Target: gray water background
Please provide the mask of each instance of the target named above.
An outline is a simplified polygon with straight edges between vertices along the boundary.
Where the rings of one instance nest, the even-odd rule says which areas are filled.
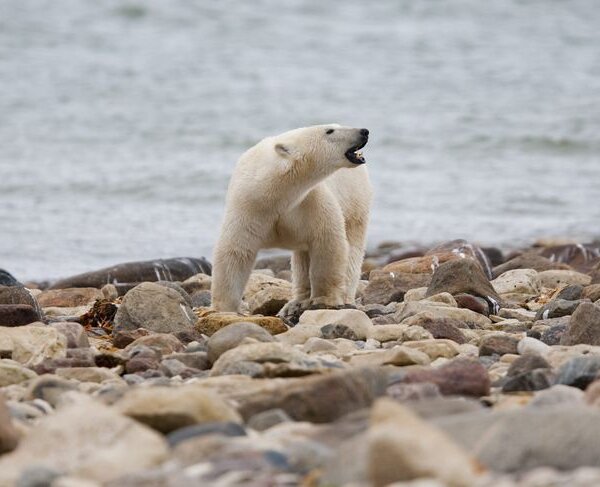
[[[371,246],[386,239],[426,244],[459,237],[506,248],[527,244],[540,237],[565,236],[587,240],[600,237],[600,3],[595,0],[431,0],[259,1],[1,0],[0,5],[0,265],[22,279],[58,277],[128,260],[162,257],[210,255],[218,232],[228,177],[239,154],[263,137],[300,126],[331,122],[370,128],[372,136],[365,152],[376,193],[369,233]]]

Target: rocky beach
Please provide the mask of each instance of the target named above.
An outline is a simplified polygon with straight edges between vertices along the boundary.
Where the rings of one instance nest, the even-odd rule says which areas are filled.
[[[56,281],[21,283],[7,270],[0,272],[0,486],[51,487],[216,485],[221,486],[499,486],[600,485],[600,447],[596,426],[600,421],[600,243],[546,241],[508,252],[455,239],[432,248],[409,247],[386,241],[366,256],[355,309],[309,309],[296,316],[276,316],[291,296],[289,256],[259,258],[244,295],[244,314],[215,313],[210,307],[211,265],[207,259],[183,258],[121,264]]]

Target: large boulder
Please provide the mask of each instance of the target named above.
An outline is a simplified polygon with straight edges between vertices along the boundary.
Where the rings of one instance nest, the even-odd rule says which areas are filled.
[[[17,481],[25,470],[32,467],[48,468],[101,483],[107,482],[122,475],[154,466],[165,460],[168,454],[167,442],[159,433],[131,419],[121,415],[117,411],[89,398],[77,396],[77,400],[73,400],[57,410],[55,414],[42,418],[21,441],[17,449],[10,453],[0,457],[0,485],[16,485]]]
[[[89,287],[100,288],[107,284],[117,284],[162,281],[183,281],[198,273],[211,274],[211,265],[205,258],[185,258],[159,259],[149,261],[131,262],[116,265],[66,278],[55,282],[49,289],[57,289],[79,287]]]
[[[162,333],[174,333],[188,331],[193,331],[196,318],[186,300],[177,290],[151,282],[144,282],[129,291],[125,296],[115,316],[114,331],[133,330],[140,328],[145,328],[151,331]]]

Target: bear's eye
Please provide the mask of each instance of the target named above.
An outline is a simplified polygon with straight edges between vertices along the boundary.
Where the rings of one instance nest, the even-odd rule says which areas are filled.
[[[326,134],[332,134],[334,131],[334,129],[328,129],[326,132]]]

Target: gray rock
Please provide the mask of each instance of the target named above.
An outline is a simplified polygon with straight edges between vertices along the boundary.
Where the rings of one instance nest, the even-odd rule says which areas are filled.
[[[572,315],[581,303],[581,301],[572,301],[556,298],[540,308],[536,314],[536,320],[541,320],[554,318],[558,318],[564,316]]]
[[[249,338],[261,342],[273,342],[275,340],[271,334],[257,324],[246,322],[239,322],[225,326],[212,335],[207,342],[208,356],[209,361],[213,363],[225,352],[236,347],[245,339]]]
[[[597,466],[600,462],[600,445],[597,440],[600,433],[600,411],[590,408],[569,404],[564,406],[558,406],[539,409],[525,409],[492,413],[486,412],[447,416],[434,419],[433,422],[458,442],[471,451],[484,465],[493,470],[504,472],[523,472],[537,467],[546,466],[562,470],[570,470],[585,466]]]
[[[7,271],[3,269],[0,269],[0,286],[21,286],[22,284],[11,274]]]
[[[192,331],[196,319],[190,307],[180,293],[174,290],[158,284],[149,282],[144,282],[131,290],[126,294],[115,317],[114,326],[114,331],[133,330],[140,328],[145,328],[152,331],[162,333],[172,333],[184,331]]]
[[[560,291],[556,297],[556,299],[559,299],[571,301],[576,301],[581,299],[584,287],[580,285],[576,284],[574,285],[570,285],[564,288]]]
[[[571,317],[570,323],[569,327],[561,339],[561,345],[573,345],[583,343],[593,345],[600,345],[600,307],[588,302],[583,302],[577,308]]]
[[[71,381],[65,379],[54,375],[47,374],[39,377],[32,381],[28,390],[28,398],[32,400],[35,399],[42,399],[54,407],[58,405],[61,396],[66,392],[76,390],[77,388],[76,384]]]
[[[559,384],[551,387],[545,390],[538,392],[527,406],[529,408],[538,408],[553,407],[559,405],[565,405],[574,406],[583,405],[584,401],[584,392],[577,388]]]
[[[556,382],[558,384],[562,384],[584,389],[592,382],[596,379],[600,371],[600,356],[596,355],[590,356],[582,356],[573,358],[561,366],[558,372],[558,376]]]
[[[540,341],[548,345],[556,345],[560,344],[563,336],[566,332],[568,328],[569,324],[567,323],[559,323],[551,326],[540,335]]]
[[[208,355],[206,351],[188,352],[187,351],[182,353],[173,353],[166,356],[165,359],[175,359],[184,364],[188,367],[200,370],[205,370],[210,368],[210,363],[208,359]]]
[[[342,338],[355,341],[359,339],[356,334],[350,327],[342,324],[329,324],[322,327],[321,331],[323,339],[331,339]]]
[[[524,391],[534,391],[546,389],[553,385],[557,375],[549,368],[539,368],[508,377],[501,390],[506,393]]]
[[[285,422],[293,421],[292,418],[282,409],[276,408],[260,412],[249,418],[247,422],[247,426],[252,429],[259,431],[264,431],[278,424]]]

